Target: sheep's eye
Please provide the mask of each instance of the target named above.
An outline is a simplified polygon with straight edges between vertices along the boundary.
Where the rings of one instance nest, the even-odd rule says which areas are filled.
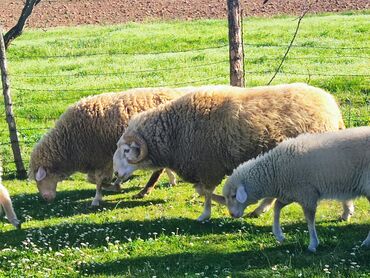
[[[236,194],[235,194],[231,196],[231,198],[236,199]]]

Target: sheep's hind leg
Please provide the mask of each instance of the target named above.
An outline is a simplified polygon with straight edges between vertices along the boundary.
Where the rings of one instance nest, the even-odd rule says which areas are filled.
[[[169,179],[169,182],[170,186],[173,186],[177,184],[176,177],[175,173],[169,169],[165,168],[166,173]]]
[[[274,211],[274,217],[273,228],[273,232],[278,242],[279,241],[281,243],[283,242],[285,238],[282,230],[280,224],[280,213],[282,208],[289,204],[290,203],[282,203],[282,202],[278,200],[275,202]]]
[[[213,190],[205,189],[204,188],[202,185],[198,184],[196,186],[196,190],[198,193],[200,195],[205,197],[204,209],[202,214],[197,218],[197,221],[201,222],[206,220],[210,218],[211,216],[212,197]]]
[[[367,237],[364,241],[363,241],[361,246],[368,247],[370,247],[370,230]],[[367,197],[367,198],[370,203],[370,197]]]
[[[274,198],[267,198],[263,199],[260,205],[252,212],[247,215],[248,217],[252,218],[256,218],[260,216],[263,213],[267,212],[272,206],[275,200]]]
[[[315,225],[315,219],[316,207],[312,208],[313,207],[303,207],[304,214],[307,222],[309,234],[310,236],[310,242],[308,248],[308,250],[312,252],[316,252],[317,246],[319,245],[319,241],[318,239],[316,230]]]
[[[342,202],[343,212],[341,218],[341,220],[345,221],[349,221],[351,217],[354,213],[354,205],[352,200],[347,200]]]
[[[101,201],[102,201],[103,197],[102,191],[102,187],[101,183],[98,183],[96,186],[96,193],[94,198],[91,204],[92,207],[96,207],[99,206]]]
[[[163,173],[164,169],[160,169],[160,170],[153,172],[149,180],[143,189],[137,194],[133,196],[133,198],[140,199],[145,197],[145,196],[150,194],[153,190],[158,180],[162,173]]]

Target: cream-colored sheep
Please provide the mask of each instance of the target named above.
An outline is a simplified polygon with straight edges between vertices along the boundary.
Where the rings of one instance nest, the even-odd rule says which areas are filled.
[[[21,222],[18,220],[13,208],[11,199],[9,194],[7,190],[3,185],[1,180],[2,172],[2,168],[0,164],[0,216],[2,213],[2,208],[4,208],[5,214],[9,222],[13,224],[16,228],[21,228]]]
[[[76,171],[87,173],[89,181],[96,184],[96,195],[91,205],[98,206],[102,198],[102,187],[105,186],[109,190],[119,191],[119,180],[111,187],[110,182],[113,174],[112,159],[119,138],[126,127],[129,119],[135,114],[157,106],[173,99],[182,93],[178,91],[164,88],[152,89],[135,89],[119,93],[108,93],[85,98],[68,108],[55,125],[38,143],[34,148],[31,155],[29,171],[29,177],[35,179],[40,193],[46,201],[53,201],[56,195],[56,187],[58,182],[63,180]],[[142,197],[152,190],[162,171],[157,169],[146,186],[138,195]],[[176,182],[172,173],[168,171],[171,185]]]
[[[235,217],[241,217],[246,207],[262,198],[271,197],[276,198],[273,231],[278,241],[283,241],[284,237],[279,222],[280,212],[283,207],[292,202],[298,202],[302,207],[307,221],[310,238],[309,250],[315,252],[319,243],[315,227],[315,213],[318,202],[322,199],[332,199],[347,200],[362,196],[366,196],[370,202],[370,126],[320,134],[304,134],[293,139],[289,139],[280,144],[274,149],[267,153],[240,165],[227,180],[223,189],[224,196],[231,215]],[[370,232],[363,245],[370,246]]]
[[[202,221],[210,217],[211,213],[211,198],[221,203],[225,200],[221,197],[213,194],[214,189],[226,175],[230,174],[239,164],[272,148],[278,143],[289,137],[293,137],[306,132],[320,132],[344,128],[341,113],[333,97],[321,89],[299,83],[297,84],[257,87],[248,89],[228,86],[213,86],[188,89],[188,94],[151,110],[138,114],[130,120],[127,129],[120,139],[114,157],[114,168],[118,175],[124,178],[132,174],[136,169],[143,168],[153,169],[167,167],[173,170],[186,181],[196,184],[196,189],[201,195],[205,195],[205,210],[197,220]],[[273,199],[269,199],[266,203],[270,204]]]

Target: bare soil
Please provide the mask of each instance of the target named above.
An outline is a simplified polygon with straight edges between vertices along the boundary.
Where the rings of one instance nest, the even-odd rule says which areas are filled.
[[[187,20],[209,18],[225,18],[227,9],[225,0],[124,0],[43,0],[36,7],[28,22],[28,27],[43,28],[57,26],[72,26],[86,24],[112,24],[128,22],[138,22],[146,20],[154,20],[158,19],[163,20],[176,19]],[[267,4],[263,5],[263,0],[242,0],[243,11],[245,16],[268,16],[280,14],[288,14],[299,15],[305,8],[306,0],[269,0]],[[328,12],[336,12],[348,10],[359,10],[368,9],[370,5],[370,0],[320,0],[311,7],[311,13]],[[23,7],[23,0],[0,0],[0,21],[7,29],[13,26],[16,22],[20,14]]]

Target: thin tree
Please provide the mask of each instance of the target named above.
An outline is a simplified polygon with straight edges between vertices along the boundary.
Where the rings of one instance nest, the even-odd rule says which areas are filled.
[[[7,49],[12,41],[16,38],[22,34],[25,25],[35,6],[40,3],[41,0],[26,0],[20,16],[16,25],[9,30],[4,36],[5,49],[6,48]]]

